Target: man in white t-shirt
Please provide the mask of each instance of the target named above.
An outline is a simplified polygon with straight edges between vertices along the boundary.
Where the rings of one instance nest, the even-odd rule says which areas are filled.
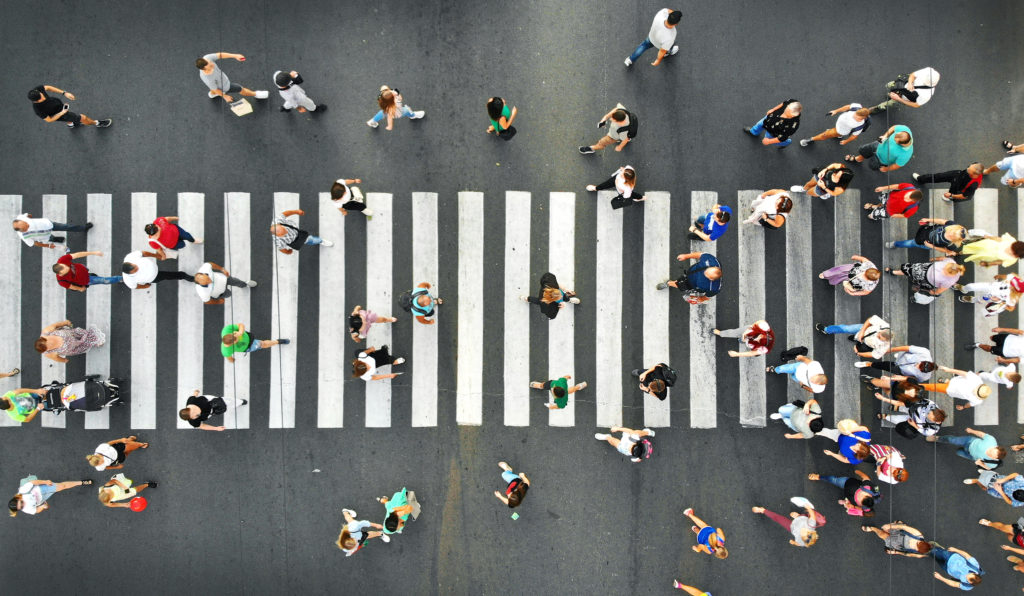
[[[820,363],[802,355],[797,355],[794,362],[786,363],[776,367],[767,366],[765,371],[788,375],[790,379],[800,385],[805,391],[816,394],[825,391],[828,380]]]
[[[257,283],[253,280],[244,281],[230,276],[229,272],[221,266],[212,262],[206,262],[198,270],[193,278],[197,293],[206,305],[216,305],[224,303],[224,298],[231,296],[231,291],[227,290],[227,286],[256,288]]]
[[[625,59],[625,66],[630,67],[647,49],[658,48],[658,55],[651,66],[658,66],[666,55],[675,55],[678,51],[678,45],[674,45],[676,37],[676,26],[681,19],[682,15],[681,11],[664,8],[657,12],[648,35],[637,47],[630,56]]]
[[[861,134],[870,124],[870,110],[857,103],[851,103],[830,111],[829,116],[838,116],[835,126],[810,138],[800,140],[800,145],[805,147],[814,142],[835,138],[841,138],[839,145],[845,145],[851,142]]]
[[[170,279],[193,281],[193,277],[185,272],[177,271],[162,271],[158,269],[156,254],[146,251],[134,251],[125,256],[122,268],[122,282],[131,289],[147,289],[151,284]]]
[[[34,218],[28,213],[23,213],[14,218],[12,225],[13,229],[17,232],[21,240],[29,247],[45,247],[53,249],[57,248],[57,243],[63,243],[65,238],[52,236],[52,232],[87,232],[94,225],[90,222],[80,226],[52,221],[46,218]]]
[[[906,75],[902,75],[895,80],[887,83],[888,99],[870,109],[872,114],[878,113],[901,104],[913,108],[918,108],[929,102],[940,79],[940,75],[934,68],[926,67]]]
[[[999,170],[1004,170],[1005,174],[1001,177],[1000,182],[1004,185],[1013,188],[1019,187],[1024,181],[1024,155],[1014,155],[1009,157],[1004,158],[983,170],[983,175],[987,175]]]
[[[1016,364],[1012,364],[999,365],[995,366],[991,371],[978,373],[981,378],[986,382],[995,385],[1003,385],[1009,389],[1013,388],[1014,384],[1021,382],[1021,375],[1016,371]]]
[[[992,388],[976,373],[972,371],[963,371],[943,366],[939,366],[940,371],[956,375],[944,383],[924,384],[925,389],[932,391],[944,392],[950,397],[967,401],[967,405],[955,405],[956,410],[962,410],[980,405],[983,401],[991,395]]]

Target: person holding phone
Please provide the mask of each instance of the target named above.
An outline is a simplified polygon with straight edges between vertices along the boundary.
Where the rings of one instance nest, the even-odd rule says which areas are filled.
[[[80,125],[102,128],[109,127],[112,123],[112,119],[95,120],[85,115],[70,111],[70,106],[57,98],[49,96],[46,92],[59,94],[68,100],[75,100],[75,96],[69,92],[49,85],[40,85],[35,87],[28,92],[28,98],[33,104],[34,111],[37,116],[47,122],[61,121],[65,123],[68,128],[74,128]]]

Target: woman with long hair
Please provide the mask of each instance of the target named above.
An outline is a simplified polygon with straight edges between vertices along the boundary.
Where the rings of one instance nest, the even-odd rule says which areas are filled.
[[[52,360],[63,363],[69,362],[67,356],[72,356],[84,354],[93,348],[105,345],[105,335],[96,325],[91,325],[86,329],[74,327],[70,320],[65,320],[48,326],[42,330],[40,337],[34,343],[35,350]]]
[[[335,545],[344,552],[346,557],[350,556],[363,547],[367,539],[380,538],[385,542],[390,542],[390,537],[384,534],[382,525],[373,523],[366,520],[355,520],[356,512],[347,508],[342,510],[345,522]],[[375,528],[376,532],[370,529]]]
[[[352,362],[353,376],[368,382],[373,380],[392,379],[404,373],[398,372],[376,374],[377,369],[387,366],[405,363],[404,357],[395,358],[391,357],[388,346],[385,345],[378,349],[372,346],[356,353],[356,357]]]
[[[500,491],[494,491],[495,498],[496,497],[510,508],[514,508],[520,505],[530,487],[530,482],[525,473],[516,474],[508,463],[502,461],[497,464],[503,471],[501,476],[506,485],[504,494]]]
[[[370,328],[375,323],[394,323],[398,319],[394,317],[381,316],[371,310],[363,309],[360,305],[356,305],[350,314],[349,319],[350,335],[354,341],[359,342],[365,339]]]
[[[386,130],[393,130],[393,121],[398,118],[407,117],[411,119],[422,119],[425,115],[425,111],[414,111],[403,103],[403,99],[398,89],[392,89],[386,85],[382,85],[379,91],[377,98],[378,105],[380,109],[366,124],[372,128],[378,128],[380,120],[387,119]]]
[[[798,507],[804,507],[806,514],[801,515],[791,511],[789,518],[768,510],[760,506],[751,507],[752,512],[756,514],[762,514],[778,524],[792,534],[793,538],[788,541],[793,546],[809,548],[815,544],[818,539],[817,529],[826,523],[825,517],[814,509],[813,505],[804,497],[792,497],[791,502]]]
[[[559,285],[555,276],[547,271],[540,279],[540,290],[537,297],[523,295],[519,298],[525,302],[540,306],[541,311],[550,319],[554,319],[557,315],[559,310],[565,307],[566,303],[579,304],[580,300],[574,291],[563,288]]]
[[[595,439],[606,442],[628,458],[634,463],[638,463],[651,456],[652,450],[650,442],[646,437],[655,437],[655,431],[648,429],[637,430],[618,426],[610,428],[609,434],[599,433],[594,434]],[[610,433],[621,432],[621,438],[616,438]]]
[[[619,168],[606,180],[596,185],[586,185],[587,192],[594,192],[614,189],[618,194],[610,200],[613,209],[619,209],[637,202],[644,201],[646,197],[643,192],[636,188],[637,178],[636,170],[630,164]]]
[[[785,224],[787,214],[791,212],[793,203],[787,191],[780,189],[771,189],[757,196],[751,203],[750,209],[751,215],[742,222],[746,224],[759,224],[768,229],[779,229]]]
[[[488,134],[494,132],[500,138],[507,141],[511,139],[518,131],[511,125],[517,114],[517,108],[508,106],[504,99],[500,97],[492,97],[487,100],[486,109],[491,123],[486,131]]]

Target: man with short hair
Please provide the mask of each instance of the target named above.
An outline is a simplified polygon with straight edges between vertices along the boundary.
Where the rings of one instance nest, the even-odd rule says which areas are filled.
[[[268,98],[268,91],[264,90],[253,91],[236,83],[232,83],[227,76],[219,67],[218,60],[231,58],[241,62],[245,61],[245,57],[241,54],[236,54],[224,52],[209,53],[195,61],[195,65],[200,71],[200,78],[209,89],[208,95],[211,99],[219,96],[223,98],[228,104],[234,100],[228,93],[239,93],[243,96],[264,99]]]
[[[929,349],[921,346],[906,345],[889,348],[889,353],[898,354],[895,362],[885,361],[868,362],[863,360],[854,364],[860,368],[870,368],[908,377],[915,379],[919,383],[927,382],[931,377],[936,367]]]
[[[176,216],[157,217],[152,223],[146,225],[144,229],[147,235],[149,246],[155,250],[157,259],[162,260],[169,258],[177,258],[177,251],[185,248],[187,242],[198,244],[203,244],[203,239],[196,239],[176,223],[180,219]]]
[[[290,254],[294,251],[308,245],[320,245],[326,247],[333,247],[333,242],[311,234],[298,228],[298,221],[293,221],[289,219],[292,215],[301,216],[305,214],[302,209],[284,211],[280,216],[275,218],[270,228],[275,245],[282,254]]]
[[[277,345],[286,345],[290,343],[290,339],[263,340],[255,339],[245,328],[243,323],[226,325],[221,332],[221,354],[230,362],[234,362],[234,353],[250,353]]]
[[[994,436],[969,428],[965,428],[966,435],[958,436],[927,436],[925,441],[952,444],[958,446],[957,455],[973,462],[976,467],[980,469],[992,470],[999,466],[1007,454],[1007,450],[999,445]]]
[[[888,352],[891,346],[892,333],[888,322],[875,315],[871,315],[863,324],[839,324],[825,325],[821,323],[815,323],[815,329],[825,335],[849,335],[850,341],[854,342],[853,350],[859,357],[869,359],[878,359]]]
[[[651,66],[658,66],[666,55],[675,55],[678,51],[678,45],[674,45],[676,37],[676,25],[680,22],[682,15],[681,11],[663,8],[655,16],[648,35],[637,47],[630,56],[625,59],[625,64],[628,68],[645,52],[649,49],[658,47],[658,55]]]
[[[187,422],[194,428],[211,431],[224,431],[226,427],[212,425],[205,423],[210,417],[224,414],[229,407],[237,408],[248,404],[248,400],[231,397],[222,397],[210,395],[201,395],[200,389],[196,389],[187,400],[186,406],[179,411],[179,418]]]
[[[992,345],[976,342],[967,344],[963,347],[969,351],[977,348],[995,355],[999,364],[1019,363],[1024,351],[1024,331],[1018,329],[997,327],[992,329],[993,334],[990,338]]]
[[[116,284],[122,282],[122,276],[111,276],[107,277],[92,275],[85,265],[73,262],[73,260],[89,256],[103,256],[103,252],[95,251],[84,251],[73,253],[67,253],[59,258],[51,270],[56,274],[59,285],[67,289],[83,292],[92,284]]]
[[[636,115],[626,110],[622,104],[618,105],[602,117],[598,124],[598,128],[608,126],[606,135],[599,140],[594,146],[580,146],[578,151],[582,154],[592,154],[609,146],[616,143],[615,151],[620,152],[636,135],[638,127],[638,120]]]
[[[852,102],[841,107],[830,111],[827,115],[834,116],[839,114],[835,126],[810,138],[800,140],[800,145],[805,147],[815,142],[835,138],[841,138],[839,144],[843,146],[853,141],[870,125],[870,110],[857,103]]]
[[[772,420],[781,420],[795,433],[787,433],[783,436],[787,439],[810,439],[824,429],[824,423],[821,417],[822,410],[818,400],[811,399],[806,402],[799,400],[781,405],[777,412],[770,415]]]
[[[715,256],[708,253],[693,252],[677,255],[676,261],[696,260],[678,280],[670,280],[657,284],[656,289],[663,290],[670,287],[678,289],[683,292],[688,302],[693,304],[705,302],[719,293],[722,285],[722,271],[719,261]]]
[[[157,254],[147,251],[132,251],[125,256],[122,266],[122,281],[130,289],[139,290],[149,288],[152,284],[167,280],[194,281],[192,276],[182,271],[173,271],[159,270],[157,260]]]
[[[973,162],[966,169],[949,171],[930,174],[924,174],[912,173],[913,179],[921,185],[936,183],[949,183],[949,190],[943,194],[943,199],[948,202],[966,201],[971,199],[981,184],[986,170],[980,162]]]
[[[763,145],[777,145],[779,149],[786,147],[792,143],[791,136],[798,130],[802,105],[797,99],[787,99],[771,109],[752,127],[745,127],[743,130],[755,137],[760,137],[763,132],[764,136],[761,141]]]
[[[926,67],[905,75],[901,75],[894,80],[887,83],[888,99],[870,109],[872,115],[900,105],[915,108],[921,107],[931,99],[934,93],[934,89],[940,80],[940,75],[934,68]]]
[[[293,70],[289,72],[283,71],[275,71],[273,79],[284,102],[279,111],[288,112],[297,107],[299,113],[312,112],[322,112],[327,110],[327,104],[315,104],[306,94],[300,85],[304,81],[297,71]]]
[[[1004,158],[983,170],[983,174],[987,175],[998,170],[1003,170],[1006,172],[999,181],[1004,185],[1013,188],[1019,187],[1024,181],[1024,155],[1014,155]]]
[[[820,363],[801,354],[795,354],[795,362],[787,362],[778,366],[767,366],[765,370],[770,373],[783,374],[788,375],[791,380],[799,385],[805,391],[815,394],[823,392],[826,387],[828,380]]]
[[[954,579],[945,578],[938,570],[933,573],[934,577],[951,587],[967,591],[980,584],[982,580],[981,576],[984,572],[975,558],[965,551],[951,547],[947,549],[933,542],[930,553],[940,568]]]
[[[49,85],[40,85],[28,91],[28,99],[32,102],[35,114],[47,122],[61,121],[66,123],[68,128],[74,128],[79,125],[92,126],[99,128],[109,127],[112,123],[112,119],[95,120],[85,115],[70,111],[68,104],[64,104],[57,98],[48,96],[47,92],[62,94],[67,100],[74,100],[75,96],[69,92]]]
[[[46,218],[35,218],[26,212],[15,217],[12,223],[12,227],[16,231],[23,242],[30,247],[45,247],[53,249],[58,248],[56,243],[65,243],[65,237],[54,237],[51,233],[55,231],[64,232],[86,232],[94,226],[91,222],[81,225],[77,225],[55,222]]]
[[[416,286],[416,288],[410,292],[409,298],[410,302],[408,311],[414,314],[416,321],[423,324],[431,325],[435,324],[434,318],[436,314],[436,310],[435,305],[439,306],[443,304],[443,300],[439,297],[434,296],[430,292],[431,284],[427,282],[422,282]]]
[[[213,262],[205,262],[198,270],[193,277],[197,293],[206,305],[218,305],[224,303],[224,299],[231,296],[231,291],[227,289],[227,285],[242,288],[252,288],[257,286],[257,282],[253,280],[244,281],[230,276],[228,270]]]
[[[868,167],[881,172],[888,172],[896,170],[908,163],[914,153],[913,136],[910,128],[904,125],[894,125],[876,141],[861,146],[856,155],[845,155],[845,161],[860,163],[868,159]]]
[[[716,204],[709,213],[699,218],[690,226],[688,237],[693,240],[715,241],[723,235],[727,231],[731,217],[732,211],[730,207],[720,204]]]
[[[875,192],[879,194],[880,203],[867,203],[862,207],[870,212],[867,215],[868,219],[877,220],[892,218],[897,219],[908,219],[916,213],[920,202],[923,198],[923,193],[913,185],[908,183],[896,183],[875,187]]]

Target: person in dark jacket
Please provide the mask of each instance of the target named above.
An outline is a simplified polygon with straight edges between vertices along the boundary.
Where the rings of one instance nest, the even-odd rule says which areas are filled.
[[[921,185],[936,183],[949,183],[949,190],[943,194],[943,200],[955,202],[970,200],[982,183],[984,168],[980,162],[973,162],[966,169],[949,171],[932,174],[923,174],[913,173],[913,179]]]
[[[744,131],[756,137],[760,137],[764,132],[764,136],[761,141],[763,145],[776,145],[780,149],[792,144],[792,135],[798,130],[802,105],[796,99],[788,99],[772,108],[753,127],[745,127]]]
[[[540,279],[540,290],[537,297],[523,295],[519,298],[525,302],[540,306],[541,311],[550,319],[554,319],[560,309],[565,307],[566,303],[579,304],[580,300],[574,291],[565,289],[560,286],[555,276],[549,272],[545,272]]]

